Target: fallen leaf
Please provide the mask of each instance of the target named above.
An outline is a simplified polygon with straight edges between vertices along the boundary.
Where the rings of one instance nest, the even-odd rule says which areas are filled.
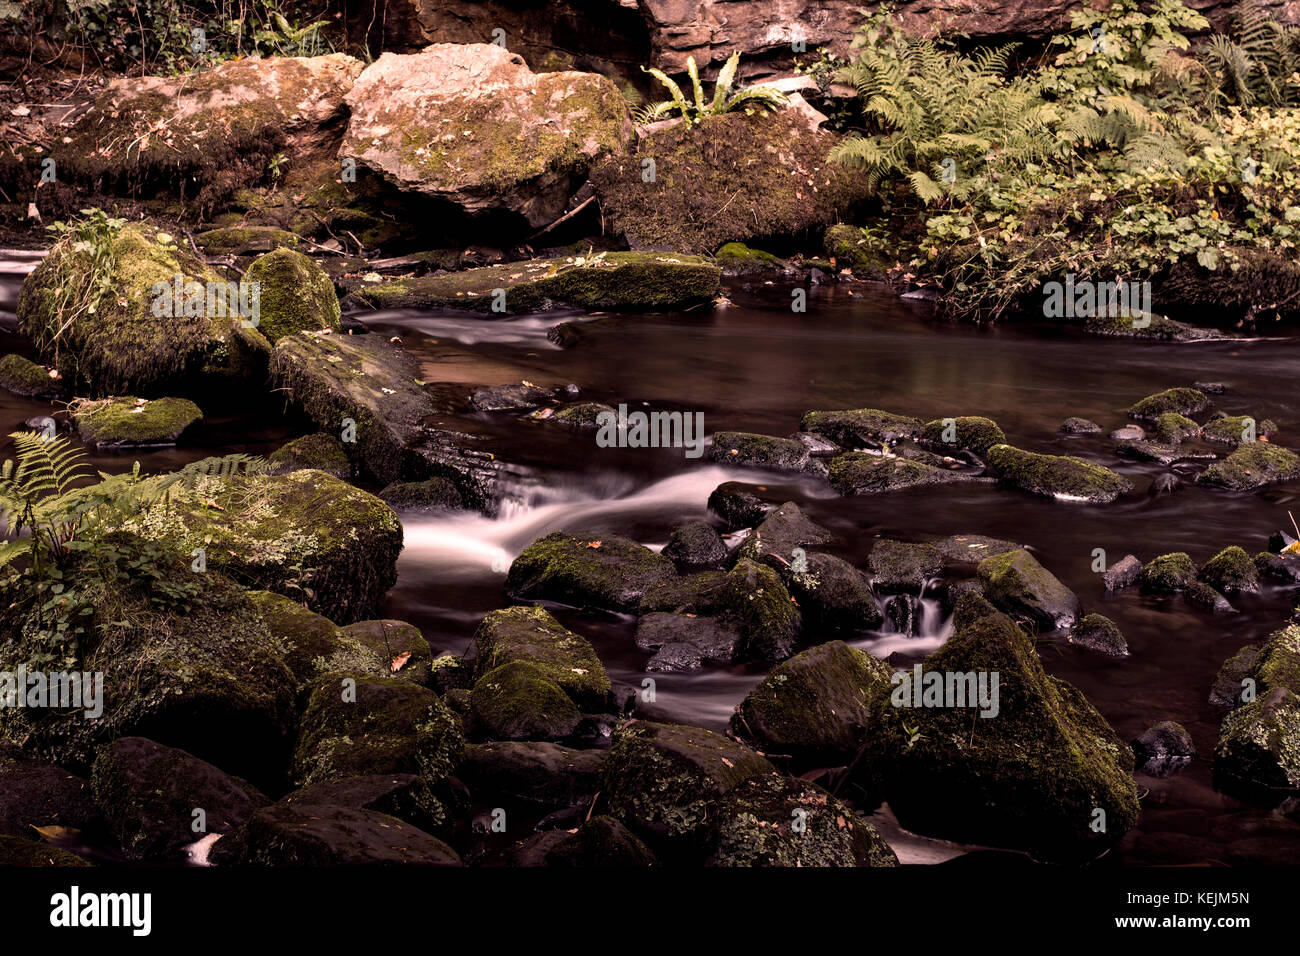
[[[80,829],[56,825],[41,827],[31,826],[44,840],[64,840],[73,839],[79,837],[81,833]]]
[[[411,658],[411,651],[403,651],[394,658],[391,666],[394,674],[401,670]]]
[[[589,544],[586,546],[593,549],[597,549],[601,547],[602,542],[598,540],[587,543]]]

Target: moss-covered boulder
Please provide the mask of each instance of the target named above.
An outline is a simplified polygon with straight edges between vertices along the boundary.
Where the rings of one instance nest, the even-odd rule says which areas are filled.
[[[530,741],[492,741],[468,745],[456,775],[477,798],[503,799],[536,808],[559,809],[586,803],[600,791],[600,774],[607,752],[602,750],[579,750],[548,742]]]
[[[643,595],[675,575],[672,561],[629,539],[616,535],[602,535],[598,538],[580,538],[559,532],[554,532],[533,542],[513,562],[507,576],[506,592],[517,599],[542,599],[574,605],[623,612],[635,610]]]
[[[710,837],[710,854],[706,865],[734,867],[886,867],[898,865],[897,856],[873,826],[855,810],[812,782],[768,773],[742,782],[719,800],[714,809],[715,822]]]
[[[1045,568],[1027,550],[1021,549],[987,558],[978,565],[978,573],[988,599],[999,608],[1044,630],[1066,629],[1073,625],[1081,613],[1079,598]]]
[[[714,253],[714,259],[726,276],[742,276],[763,273],[779,273],[787,271],[788,267],[785,261],[776,256],[758,249],[752,248],[740,242],[727,242]]]
[[[1292,480],[1300,476],[1300,457],[1289,450],[1264,442],[1255,441],[1241,444],[1224,460],[1213,463],[1196,478],[1197,483],[1237,491],[1253,490],[1276,482]]]
[[[96,799],[119,846],[130,860],[170,856],[208,833],[227,833],[247,820],[254,810],[270,802],[258,790],[184,751],[162,745],[142,737],[124,737],[102,747],[96,759],[91,780]]]
[[[359,641],[350,637],[333,622],[283,595],[268,591],[250,591],[248,595],[262,622],[278,645],[283,661],[294,677],[299,693],[324,674],[340,670],[364,672],[377,677],[388,676],[388,666],[384,657]]]
[[[257,810],[248,822],[217,842],[208,859],[219,866],[352,867],[369,866],[461,866],[460,858],[446,843],[406,822],[380,812],[337,805],[296,802],[282,802]]]
[[[28,868],[52,866],[63,867],[88,867],[94,865],[85,859],[68,850],[38,842],[22,837],[0,835],[0,867],[11,868],[19,867]]]
[[[1067,434],[1099,434],[1102,430],[1101,426],[1091,420],[1078,417],[1069,417],[1059,426],[1058,431]]]
[[[292,777],[299,786],[357,776],[390,773],[410,773],[418,775],[432,794],[438,792],[463,756],[464,739],[460,721],[432,691],[409,682],[340,671],[320,677],[314,684],[304,710],[292,761]]]
[[[1257,591],[1259,587],[1259,573],[1254,561],[1243,549],[1237,546],[1231,546],[1224,549],[1206,562],[1200,570],[1200,578],[1215,589],[1225,594]]]
[[[616,732],[602,772],[602,791],[607,797],[610,814],[637,832],[658,842],[685,838],[688,843],[701,842],[716,819],[715,800],[748,778],[775,771],[772,765],[757,753],[718,734],[687,726],[635,720],[625,723]]]
[[[912,688],[915,671],[901,673],[879,719],[869,726],[866,759],[901,825],[914,832],[952,840],[1025,850],[1042,860],[1073,861],[1095,857],[1113,845],[1138,821],[1139,805],[1131,773],[1132,752],[1076,688],[1045,673],[1031,641],[1006,615],[987,612],[981,598],[968,596],[961,600],[976,605],[955,635],[920,665],[922,687]],[[947,693],[958,682],[946,675],[983,675],[992,708]],[[938,674],[943,691],[935,695],[926,674]],[[921,688],[933,695],[927,704]],[[996,693],[992,692],[994,673],[998,680]]]
[[[399,620],[379,619],[355,622],[341,629],[347,637],[358,642],[380,658],[386,674],[421,685],[427,685],[431,682],[434,657],[428,642],[414,625]]]
[[[558,219],[592,164],[608,154],[622,152],[635,135],[627,106],[614,82],[597,74],[568,71],[533,73],[520,55],[491,43],[438,43],[408,55],[388,53],[367,67],[345,97],[351,115],[340,153],[375,171],[398,188],[452,203],[470,215],[511,214],[534,231]]]
[[[728,466],[771,469],[785,471],[803,471],[809,468],[811,459],[807,447],[795,440],[741,432],[717,432],[712,437],[707,456],[709,460]]]
[[[639,252],[611,252],[590,256],[573,256],[470,269],[446,275],[397,280],[366,286],[347,296],[346,303],[379,308],[453,308],[488,313],[520,314],[544,312],[559,306],[604,310],[655,311],[673,310],[713,298],[719,290],[721,271],[711,262],[700,257],[671,253]]]
[[[285,474],[205,475],[192,482],[176,483],[167,476],[145,480],[148,487],[169,487],[170,493],[121,525],[129,531],[190,553],[202,548],[206,567],[221,571],[250,586],[302,598],[310,608],[341,624],[371,616],[382,597],[396,580],[396,561],[402,547],[402,527],[396,514],[376,497],[317,470],[303,470]]]
[[[843,496],[876,494],[913,487],[936,485],[966,480],[966,475],[922,462],[898,457],[886,457],[866,452],[849,452],[833,458],[829,464],[829,478],[831,486]]]
[[[320,432],[291,440],[268,456],[273,472],[284,473],[305,469],[313,469],[346,481],[351,475],[352,468],[343,444],[335,434]]]
[[[654,853],[624,825],[612,817],[599,815],[585,822],[576,831],[562,838],[546,853],[545,862],[548,867],[557,868],[577,867],[622,869],[659,865]]]
[[[728,558],[728,550],[717,530],[705,521],[694,521],[675,527],[670,534],[669,539],[661,553],[672,560],[680,569],[693,570],[718,567]]]
[[[1200,426],[1190,418],[1175,412],[1169,412],[1160,416],[1156,423],[1156,437],[1162,443],[1176,445],[1187,439],[1197,437],[1201,432]]]
[[[1197,577],[1196,565],[1184,551],[1157,556],[1144,565],[1138,579],[1140,589],[1146,593],[1167,594],[1185,590]]]
[[[302,331],[339,330],[341,313],[333,282],[316,262],[299,252],[286,248],[279,248],[260,257],[249,266],[244,278],[245,283],[259,283],[259,309],[257,329],[272,345],[284,336]]]
[[[812,127],[794,108],[774,113],[740,111],[702,118],[698,123],[679,121],[648,130],[629,153],[612,155],[593,170],[592,180],[611,232],[624,235],[633,248],[670,248],[706,254],[728,241],[747,242],[773,236],[788,236],[827,226],[868,190],[853,172],[827,160],[830,150],[841,137]]]
[[[1071,643],[1108,656],[1120,658],[1130,656],[1126,640],[1117,625],[1111,619],[1099,614],[1091,613],[1081,617],[1071,630],[1068,639]]]
[[[1140,772],[1157,777],[1166,777],[1186,767],[1197,753],[1191,734],[1181,725],[1173,721],[1161,721],[1151,727],[1132,742],[1136,766]]]
[[[725,601],[742,622],[742,639],[736,653],[740,659],[770,662],[780,661],[790,656],[801,628],[800,613],[778,574],[767,566],[742,557],[727,575]]]
[[[871,583],[863,573],[843,559],[824,553],[810,552],[804,558],[805,568],[801,570],[790,569],[785,579],[789,591],[799,607],[806,633],[814,640],[838,633],[849,633],[878,627],[882,618]]]
[[[1201,429],[1201,435],[1208,441],[1232,445],[1238,445],[1263,438],[1268,439],[1277,433],[1278,427],[1273,421],[1266,419],[1260,422],[1250,416],[1225,416],[1209,422]]]
[[[57,371],[35,363],[19,355],[11,353],[0,359],[0,387],[16,395],[23,397],[49,399],[60,398],[64,393],[63,383]]]
[[[1234,788],[1255,792],[1283,792],[1300,790],[1300,625],[1292,624],[1275,633],[1260,650],[1249,675],[1254,680],[1253,699],[1240,698],[1242,702],[1224,719],[1215,749],[1213,768],[1216,780]]]
[[[731,719],[730,731],[762,752],[782,755],[794,770],[849,764],[858,753],[865,730],[875,718],[881,700],[890,693],[891,668],[864,652],[836,640],[806,650],[781,663],[746,696]]]
[[[565,738],[572,734],[580,722],[581,714],[573,701],[558,684],[552,681],[550,672],[526,660],[515,660],[490,669],[477,680],[470,694],[470,704],[477,728],[490,740],[556,740]]]
[[[1031,493],[1066,500],[1107,503],[1132,490],[1132,483],[1126,478],[1108,469],[1079,457],[1050,455],[1033,453],[1004,444],[991,447],[987,454],[987,462],[1004,482]]]
[[[1128,409],[1129,416],[1137,419],[1157,422],[1163,414],[1176,413],[1184,416],[1197,414],[1209,408],[1211,401],[1207,395],[1197,389],[1186,387],[1179,387],[1166,390],[1149,396],[1136,403]]]
[[[967,450],[983,457],[991,446],[1005,443],[1007,438],[996,422],[988,418],[976,416],[961,416],[955,418],[930,421],[921,428],[921,439],[933,448],[945,451],[958,449]]]
[[[289,805],[314,806],[334,806],[375,812],[398,818],[423,830],[436,831],[444,829],[447,813],[442,802],[433,795],[419,774],[387,773],[342,778],[315,783],[294,791],[283,798],[282,802]]]
[[[765,498],[756,493],[757,487],[740,482],[724,482],[712,491],[708,500],[708,508],[723,520],[725,529],[729,531],[755,527],[763,521],[767,515],[777,509],[780,499]]]
[[[737,552],[739,557],[761,562],[784,574],[799,560],[795,550],[832,543],[835,539],[831,532],[809,519],[795,502],[785,502],[762,521],[746,539]]]
[[[566,406],[558,410],[553,417],[553,421],[578,429],[598,429],[601,416],[605,414],[616,415],[616,410],[607,404],[594,402],[588,402]]]
[[[490,612],[484,618],[475,632],[475,675],[479,680],[490,671],[510,662],[525,662],[538,669],[585,710],[597,711],[610,707],[611,683],[592,645],[585,639],[564,627],[544,608],[518,606]]]
[[[874,588],[887,593],[909,592],[918,594],[922,593],[927,583],[941,574],[943,569],[943,556],[935,545],[904,542],[881,538],[873,546],[868,558],[868,564]]]
[[[805,413],[800,422],[800,430],[822,435],[846,449],[877,446],[883,443],[919,436],[924,426],[920,419],[871,408],[834,411],[812,411]]]
[[[241,328],[239,283],[231,282],[176,243],[175,238],[147,223],[131,223],[112,228],[94,246],[61,239],[24,282],[16,310],[21,330],[34,340],[39,353],[53,362],[63,378],[74,387],[94,395],[157,395],[169,385],[192,385],[195,377],[247,377],[257,369],[251,360],[257,330]],[[176,297],[178,275],[182,297]]]
[[[933,542],[934,547],[938,549],[945,564],[966,565],[976,565],[986,558],[1020,549],[1022,545],[1006,540],[973,533],[963,533],[949,536]]]
[[[140,399],[132,397],[114,397],[73,406],[72,415],[80,438],[85,444],[98,447],[162,447],[174,445],[187,428],[204,417],[201,409],[193,402],[180,398]]]
[[[1216,675],[1208,696],[1208,702],[1215,709],[1225,713],[1247,702],[1242,698],[1247,687],[1251,686],[1251,696],[1255,695],[1257,683],[1252,676],[1262,645],[1252,644],[1243,647],[1225,661]]]
[[[668,580],[644,594],[636,610],[640,616],[656,612],[667,612],[683,614],[710,614],[726,610],[726,574],[718,569],[690,574],[686,574]]]

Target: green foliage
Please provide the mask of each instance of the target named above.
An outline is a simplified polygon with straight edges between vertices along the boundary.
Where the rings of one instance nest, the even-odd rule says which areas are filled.
[[[80,209],[83,219],[72,222],[56,221],[45,228],[58,237],[51,254],[65,249],[79,257],[76,270],[71,270],[71,277],[56,290],[53,306],[53,321],[45,324],[35,337],[36,346],[43,354],[48,350],[56,365],[59,350],[65,334],[81,315],[94,314],[105,297],[117,294],[113,281],[114,269],[113,240],[125,223],[125,219],[109,216],[99,208]]]
[[[1206,72],[1204,88],[1212,107],[1228,104],[1247,105],[1300,106],[1300,26],[1278,24],[1255,0],[1246,0],[1238,8],[1235,20],[1235,39],[1222,35],[1213,36],[1198,58]]]
[[[688,59],[688,73],[692,88],[692,99],[688,100],[679,85],[663,71],[653,68],[641,68],[656,78],[670,93],[671,99],[650,105],[637,111],[637,122],[642,125],[671,116],[674,111],[684,118],[696,123],[703,117],[728,113],[743,107],[748,111],[754,107],[778,109],[788,103],[787,96],[771,87],[760,86],[735,88],[735,80],[741,53],[735,52],[726,62],[719,73],[711,100],[706,98],[694,57]]]

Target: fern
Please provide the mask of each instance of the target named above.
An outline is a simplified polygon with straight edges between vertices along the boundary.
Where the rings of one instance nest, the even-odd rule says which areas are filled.
[[[670,93],[671,99],[648,105],[637,110],[634,115],[640,125],[669,117],[675,111],[682,117],[696,123],[704,116],[725,114],[750,104],[763,108],[776,110],[788,104],[789,100],[783,93],[771,87],[757,86],[733,90],[740,57],[738,50],[726,62],[719,73],[712,98],[707,100],[694,57],[688,58],[687,72],[692,84],[693,102],[688,101],[680,86],[662,70],[642,67],[643,71],[655,77]]]

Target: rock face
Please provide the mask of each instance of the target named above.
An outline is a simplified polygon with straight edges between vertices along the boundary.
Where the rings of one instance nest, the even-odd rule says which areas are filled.
[[[226,61],[202,72],[173,77],[125,77],[111,81],[92,107],[76,121],[68,144],[60,143],[55,152],[61,177],[121,189],[165,184],[192,196],[197,182],[199,205],[212,206],[240,188],[263,181],[272,155],[280,151],[293,159],[324,152],[336,138],[345,114],[343,96],[364,65],[348,55],[333,54],[310,58],[246,58]],[[110,147],[132,142],[131,150]]]
[[[598,75],[570,72],[533,74],[521,56],[489,43],[433,44],[415,55],[385,54],[366,68],[344,99],[352,112],[340,153],[374,170],[398,188],[449,201],[469,215],[506,212],[521,218],[535,230],[558,219],[595,159],[623,150],[635,134],[627,107],[614,82]]]

